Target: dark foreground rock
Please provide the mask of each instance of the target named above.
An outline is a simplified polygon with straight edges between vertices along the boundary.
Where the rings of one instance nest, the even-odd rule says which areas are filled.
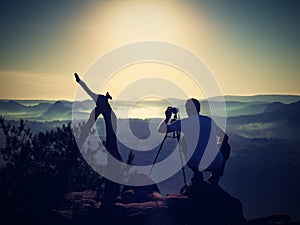
[[[275,215],[264,217],[262,217],[250,220],[247,223],[247,225],[300,225],[300,222],[292,222],[291,218],[288,215],[284,214],[277,214],[279,215]]]
[[[69,220],[70,224],[123,224],[125,225],[130,224],[134,225],[151,224],[171,224],[168,214],[168,207],[163,197],[157,192],[149,193],[143,197],[140,192],[141,191],[127,190],[120,195],[116,203],[112,206],[103,207],[97,196],[97,192],[91,190],[87,190],[82,192],[71,192],[66,196],[66,200],[62,208],[58,210],[61,215]]]
[[[243,215],[241,201],[232,197],[220,187],[209,183],[204,182],[198,185],[193,185],[187,188],[185,195],[168,195],[165,199],[157,191],[149,192],[149,189],[145,192],[141,189],[128,189],[120,195],[116,204],[109,207],[102,207],[96,192],[89,190],[82,192],[72,192],[68,193],[63,207],[57,211],[64,217],[68,219],[71,224],[114,224],[149,225],[162,225],[205,224],[209,225],[242,224],[246,222]]]
[[[69,192],[66,196],[61,206],[57,209],[47,210],[37,209],[33,211],[26,210],[14,213],[14,216],[8,216],[9,220],[4,222],[4,224],[18,225],[22,224],[41,225],[102,225],[170,225],[237,225],[300,225],[300,223],[292,222],[290,217],[286,215],[277,215],[259,218],[247,221],[244,219],[241,202],[237,199],[231,196],[220,187],[206,182],[202,182],[198,184],[190,186],[181,195],[171,194],[164,198],[158,193],[156,188],[152,191],[148,188],[145,189],[141,188],[125,189],[118,198],[116,203],[112,205],[104,207],[101,203],[101,197],[97,191],[91,190]]]
[[[168,195],[166,199],[167,205],[168,203],[170,213],[175,217],[183,224],[200,224],[198,223],[205,224],[219,225],[226,224],[244,224],[245,222],[241,202],[237,199],[231,196],[220,187],[216,185],[205,182],[201,182],[190,186],[184,191],[184,196],[180,195]]]

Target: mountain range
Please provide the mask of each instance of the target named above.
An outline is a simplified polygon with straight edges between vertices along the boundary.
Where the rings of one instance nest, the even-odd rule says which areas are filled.
[[[95,106],[93,100],[75,101],[75,102],[63,100],[58,101],[46,100],[0,100],[0,115],[8,119],[25,119],[41,121],[58,120],[72,120],[72,113],[76,115],[76,118],[86,118]],[[258,95],[254,96],[225,96],[226,111],[227,117],[236,117],[270,113],[278,108],[284,107],[294,102],[300,101],[300,96],[292,95]],[[144,118],[158,118],[164,116],[163,111],[170,105],[179,108],[179,112],[183,118],[185,115],[185,110],[184,108],[185,100],[175,99],[167,99],[165,100],[150,100],[139,102],[135,102],[120,100],[112,101],[111,104],[118,117],[123,118],[127,118],[128,116],[128,110],[137,109],[137,113],[141,109],[146,109],[144,115],[135,114],[129,117]],[[223,104],[218,97],[217,97],[206,100],[201,100],[201,113],[210,115],[210,108],[209,104],[213,104],[216,109],[214,113],[222,115]]]
[[[299,139],[298,132],[298,128],[300,124],[300,96],[290,95],[259,95],[257,96],[225,96],[225,102],[227,118],[227,132],[231,134],[236,134],[248,138],[278,138]],[[31,121],[47,122],[56,121],[69,121],[73,119],[78,120],[86,120],[96,104],[91,100],[77,101],[73,102],[64,100],[57,101],[35,100],[0,100],[0,116],[13,120],[25,119]],[[149,119],[156,122],[163,118],[165,109],[169,106],[175,106],[179,109],[179,114],[181,118],[185,117],[185,100],[178,99],[174,99],[140,101],[135,103],[130,101],[121,100],[111,101],[111,105],[119,119]],[[214,112],[215,116],[223,116],[222,111],[225,103],[218,101],[221,99],[216,97],[208,100],[201,100],[201,114],[211,115],[210,105],[214,107]]]

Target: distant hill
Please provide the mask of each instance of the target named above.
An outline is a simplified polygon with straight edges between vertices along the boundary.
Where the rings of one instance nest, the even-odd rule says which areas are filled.
[[[40,100],[36,99],[38,100],[13,100],[16,102],[20,103],[21,105],[28,106],[34,106],[39,104],[40,103],[49,103],[54,104],[55,102],[55,100]]]
[[[43,119],[50,120],[64,120],[71,119],[71,115],[72,109],[69,107],[65,106],[63,102],[59,101],[58,101],[54,103],[46,112],[42,114],[41,118]]]
[[[225,101],[230,101],[249,102],[270,102],[268,103],[275,102],[279,102],[287,104],[298,101],[300,100],[300,96],[298,95],[280,95],[276,94],[272,95],[273,94],[270,94],[266,95],[262,95],[244,96],[234,96],[228,95],[224,96]],[[220,98],[216,97],[214,97],[209,99],[213,100],[217,100]]]
[[[85,100],[83,101],[77,101],[73,102],[73,103],[72,107],[77,110],[84,110],[82,111],[92,110],[95,106],[95,105],[94,101],[90,100]]]
[[[287,105],[286,104],[279,102],[274,102],[269,104],[268,104],[265,110],[263,111],[266,113],[271,112],[275,110],[283,107]]]
[[[228,124],[228,128],[230,132],[239,134],[246,137],[264,137],[291,138],[295,138],[299,139],[298,131],[300,124],[300,101],[286,105],[282,104],[271,104],[267,109],[265,113],[255,115],[232,117],[228,118],[227,122]]]
[[[48,110],[53,104],[48,102],[42,102],[36,105],[28,106],[27,107],[27,111],[34,112],[38,113],[38,112],[42,113]]]
[[[227,109],[227,116],[230,117],[234,116],[249,115],[253,115],[263,113],[268,105],[268,103],[248,103],[244,105],[244,107],[236,109],[231,109],[230,107],[230,103],[226,103]]]
[[[295,119],[299,117],[300,119],[300,101],[296,102],[285,105],[284,104],[280,107],[276,107],[272,110],[269,109],[274,106],[268,107],[266,108],[268,108],[267,112],[255,115],[245,116],[236,117],[232,118],[228,118],[232,121],[239,121],[239,123],[269,122],[280,121],[285,121],[289,119]]]
[[[9,101],[0,101],[0,112],[19,112],[26,111],[26,106],[22,105],[19,103],[15,101],[11,100]]]
[[[226,113],[227,117],[241,116],[248,115],[253,115],[263,113],[269,103],[263,102],[247,102],[231,101],[227,101],[226,103],[225,101]],[[205,101],[201,101],[201,113],[204,114],[210,115],[210,108],[209,103],[216,107],[217,111],[216,110],[217,115],[221,115],[221,110],[223,110],[223,104],[220,103],[222,102],[214,101],[209,101],[211,102]]]
[[[87,111],[88,109],[83,103],[83,102],[76,101],[75,103],[74,101],[71,107],[74,109],[78,110]]]

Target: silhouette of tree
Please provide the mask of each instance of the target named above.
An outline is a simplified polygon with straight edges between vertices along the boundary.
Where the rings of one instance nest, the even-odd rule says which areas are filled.
[[[21,119],[18,126],[14,126],[6,122],[4,118],[0,117],[0,127],[3,131],[6,137],[6,147],[0,150],[5,164],[0,170],[0,207],[8,216],[20,209],[31,210],[48,210],[54,208],[60,204],[65,194],[71,190],[83,190],[88,188],[95,190],[102,191],[103,182],[102,177],[97,174],[86,162],[81,155],[77,147],[70,123],[49,131],[39,133],[34,135],[29,128],[27,128],[25,122]]]

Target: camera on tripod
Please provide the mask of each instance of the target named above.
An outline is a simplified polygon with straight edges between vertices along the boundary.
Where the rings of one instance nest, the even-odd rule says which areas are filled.
[[[173,112],[171,113],[175,115],[179,112],[178,108],[169,106],[167,109],[167,110]]]

